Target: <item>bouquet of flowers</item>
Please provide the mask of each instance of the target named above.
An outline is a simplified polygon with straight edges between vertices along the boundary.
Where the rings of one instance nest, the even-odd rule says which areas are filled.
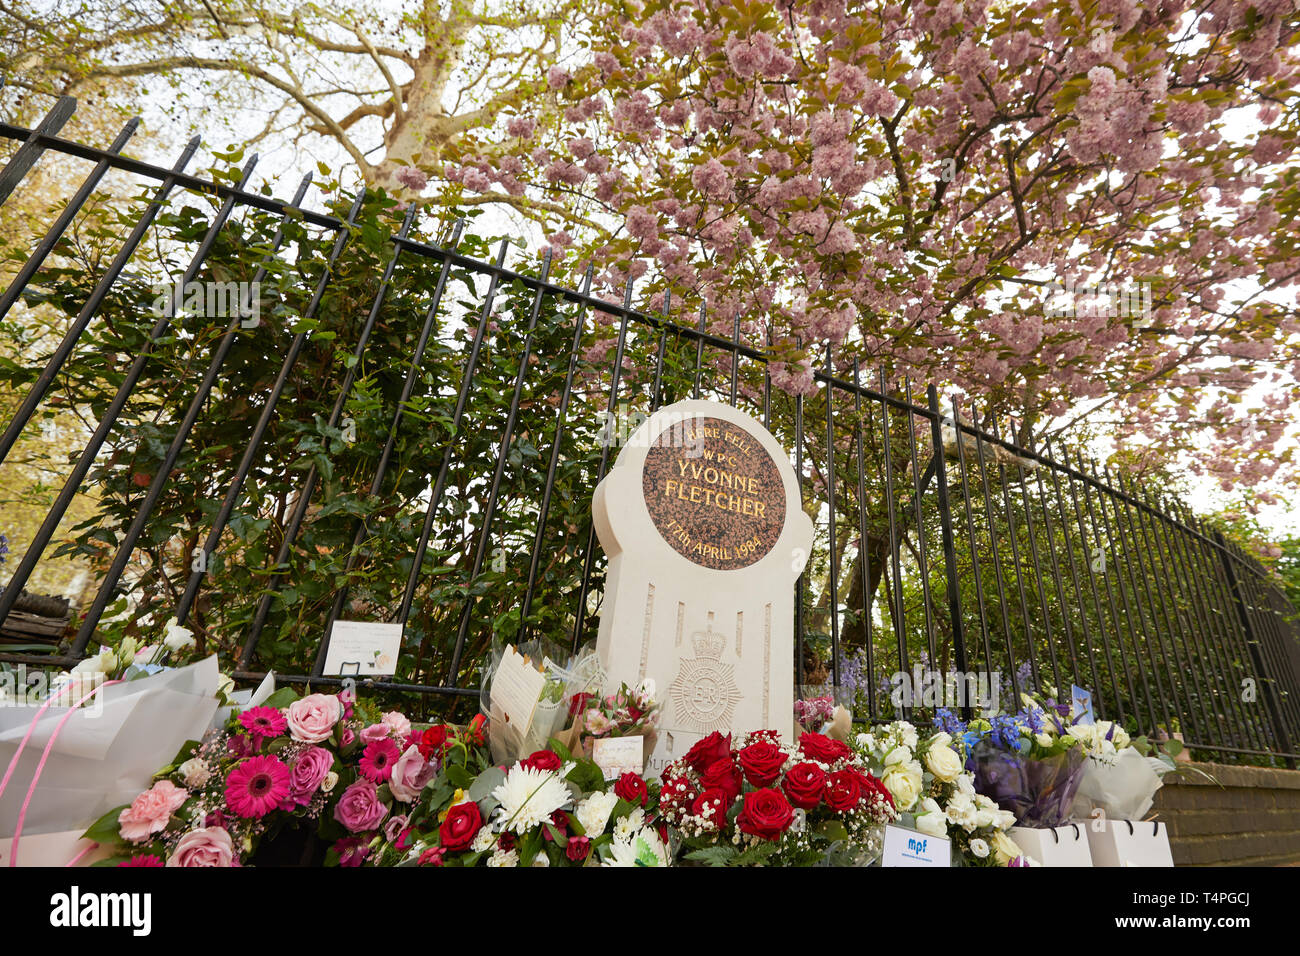
[[[386,829],[385,839],[375,847],[374,864],[393,866],[665,866],[670,863],[663,826],[656,818],[658,785],[630,772],[609,787],[598,767],[586,759],[574,759],[563,745],[553,740],[551,746],[507,767],[481,766],[471,751],[450,746],[443,751],[441,768],[429,780],[402,820]]]
[[[1074,820],[1088,820],[1098,808],[1110,819],[1138,820],[1148,812],[1165,775],[1178,769],[1175,758],[1182,748],[1182,743],[1174,739],[1161,745],[1153,743],[1144,736],[1131,737],[1122,727],[1109,721],[1099,720],[1090,725],[1073,724],[1068,730],[1080,743],[1087,757],[1083,774],[1071,812]]]
[[[615,693],[602,697],[593,693],[577,693],[570,698],[569,711],[574,720],[572,732],[581,736],[585,755],[591,757],[592,743],[595,739],[641,735],[645,737],[644,751],[653,749],[660,713],[660,704],[654,699],[655,687],[653,680],[647,679],[633,690],[624,682]]]
[[[988,719],[976,719],[967,726],[946,710],[940,719],[946,731],[976,735],[966,765],[974,772],[976,790],[993,799],[1002,809],[1013,812],[1018,826],[1048,828],[1059,826],[1069,820],[1072,805],[1083,775],[1085,750],[1056,707],[1044,707],[1028,697],[1026,707],[1016,714],[1000,714]]]
[[[968,731],[957,737],[942,729],[923,739],[914,726],[907,721],[897,721],[857,735],[851,745],[891,793],[902,824],[927,834],[951,840],[961,863],[974,866],[1004,865],[1021,854],[1019,849],[1005,833],[1016,821],[1013,813],[1000,809],[994,801],[976,790],[974,775],[964,768],[972,735]]]
[[[659,813],[671,824],[683,858],[714,866],[769,865],[811,866],[821,863],[869,863],[880,851],[882,825],[897,817],[890,793],[843,741],[805,732],[796,747],[783,746],[776,731],[762,730],[735,739],[715,732],[696,743],[684,756],[664,769]]]
[[[445,726],[419,732],[401,712],[379,713],[372,705],[356,702],[350,693],[298,695],[284,687],[262,703],[231,716],[226,726],[187,743],[171,763],[155,774],[155,783],[125,806],[109,811],[85,833],[86,838],[114,846],[116,853],[105,863],[129,866],[237,866],[247,863],[263,840],[287,826],[311,825],[325,839],[334,841],[326,863],[359,866],[382,833],[397,834],[401,806],[414,800],[439,767],[432,740],[444,741],[455,733]],[[465,746],[484,744],[480,721],[464,731]]]

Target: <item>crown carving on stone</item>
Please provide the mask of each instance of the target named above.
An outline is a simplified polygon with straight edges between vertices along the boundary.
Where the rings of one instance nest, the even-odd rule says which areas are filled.
[[[693,632],[691,639],[698,659],[720,660],[726,645],[726,637],[719,632],[714,630],[710,624],[705,630]]]

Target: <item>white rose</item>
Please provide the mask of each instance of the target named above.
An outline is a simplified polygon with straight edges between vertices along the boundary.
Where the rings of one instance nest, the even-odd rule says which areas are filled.
[[[891,749],[884,757],[884,766],[889,767],[906,763],[912,760],[912,753],[910,749],[904,746],[900,745]]]
[[[993,826],[999,830],[1008,830],[1016,824],[1016,817],[1013,812],[999,809],[993,812]]]
[[[1116,725],[1114,730],[1113,739],[1114,746],[1118,749],[1123,749],[1131,746],[1131,737],[1123,728]]]
[[[969,843],[969,847],[973,855],[981,859],[986,858],[990,851],[988,843],[980,838],[972,838]]]
[[[331,770],[326,775],[321,784],[321,791],[327,793],[331,792],[337,784],[339,779],[338,773]]]
[[[1023,855],[1021,848],[1004,833],[999,831],[992,836],[991,841],[996,860],[1004,865],[1011,860]]]
[[[198,788],[203,786],[211,776],[211,772],[200,758],[190,758],[181,764],[178,769],[185,785],[190,788]]]
[[[893,765],[882,777],[882,782],[893,798],[896,807],[901,811],[909,811],[916,803],[921,793],[923,774],[920,765],[914,761],[909,763]]]
[[[172,616],[164,626],[163,644],[174,653],[180,652],[186,648],[194,645],[195,641],[192,631],[187,628],[180,626],[176,618]]]
[[[1048,733],[1040,732],[1035,735],[1036,742],[1043,748],[1050,748],[1053,744],[1053,739]]]
[[[926,765],[934,777],[944,782],[952,782],[963,772],[963,764],[959,755],[947,745],[936,746],[932,744],[925,756]]]
[[[927,797],[921,802],[916,814],[916,826],[917,830],[928,835],[939,837],[947,837],[947,824],[942,810],[933,798]]]

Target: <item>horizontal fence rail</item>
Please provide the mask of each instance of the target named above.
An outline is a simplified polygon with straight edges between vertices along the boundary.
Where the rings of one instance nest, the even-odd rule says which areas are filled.
[[[324,213],[304,208],[309,178],[287,203],[248,188],[256,161],[210,179],[186,173],[197,139],[167,168],[122,156],[135,121],[105,150],[57,138],[70,106],[62,102],[35,131],[0,123],[0,139],[13,147],[0,174],[0,197],[15,198],[44,151],[93,166],[32,249],[9,255],[0,320],[18,306],[58,317],[62,338],[4,375],[17,409],[0,440],[0,470],[46,416],[76,409],[86,430],[37,529],[19,541],[0,600],[0,626],[10,621],[41,561],[70,554],[92,567],[95,588],[60,645],[0,653],[9,662],[67,667],[100,641],[157,632],[168,617],[194,629],[203,647],[233,658],[238,678],[338,684],[324,672],[332,623],[342,619],[392,621],[404,629],[397,677],[371,686],[422,696],[475,697],[494,642],[538,638],[575,648],[595,636],[605,569],[590,515],[591,495],[638,421],[662,406],[693,396],[729,403],[759,418],[789,451],[816,534],[814,552],[796,586],[794,675],[808,694],[824,686],[866,718],[929,717],[948,697],[898,696],[913,675],[985,675],[1012,712],[1024,691],[1065,697],[1075,685],[1091,690],[1098,713],[1140,733],[1179,733],[1192,748],[1225,756],[1295,761],[1300,745],[1300,639],[1296,611],[1264,568],[1175,500],[1112,475],[1060,446],[1020,447],[1013,426],[899,376],[826,351],[799,395],[773,386],[770,331],[740,316],[674,312],[671,294],[640,310],[630,282],[620,304],[593,295],[591,268],[578,290],[552,280],[552,258],[511,266],[508,242],[489,247],[460,223],[362,191]],[[81,269],[69,233],[96,225],[117,245],[109,265]],[[190,290],[234,286],[235,308],[217,316],[191,305]],[[145,188],[95,205],[108,173]],[[89,494],[93,516],[70,526],[70,508]],[[955,705],[970,715],[985,702],[966,698]]]

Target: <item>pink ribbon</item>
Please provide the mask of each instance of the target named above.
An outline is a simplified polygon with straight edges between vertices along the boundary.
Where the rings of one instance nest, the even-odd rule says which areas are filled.
[[[25,817],[47,759],[58,736],[64,726],[82,704],[106,687],[123,682],[120,678],[103,682],[76,701],[59,721],[45,746],[17,818],[15,831],[10,847],[8,866],[15,867],[18,847]],[[1,797],[15,771],[22,754],[43,714],[57,699],[58,695],[53,695],[37,710],[0,783]],[[67,866],[75,864],[89,850],[83,850]]]

